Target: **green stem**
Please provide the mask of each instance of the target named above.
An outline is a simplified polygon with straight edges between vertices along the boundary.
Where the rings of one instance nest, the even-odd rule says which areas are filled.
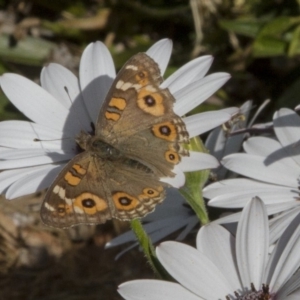
[[[206,207],[205,202],[202,195],[202,189],[207,180],[209,176],[209,170],[198,171],[194,172],[186,173],[186,182],[184,187],[179,190],[184,197],[190,205],[196,214],[202,225],[209,223],[209,219]],[[202,152],[207,153],[208,151],[204,146],[200,138],[196,137],[191,139],[188,148],[190,150]]]
[[[152,269],[158,278],[160,278],[168,280],[172,280],[172,278],[166,271],[160,263],[156,256],[155,250],[151,240],[145,231],[139,219],[135,219],[130,221],[132,229],[135,234],[140,246],[142,249]]]
[[[202,225],[209,223],[209,218],[208,216],[206,207],[205,202],[202,196],[202,192],[201,188],[198,187],[188,188],[187,189],[186,186],[179,190],[182,195],[190,205],[196,214]]]

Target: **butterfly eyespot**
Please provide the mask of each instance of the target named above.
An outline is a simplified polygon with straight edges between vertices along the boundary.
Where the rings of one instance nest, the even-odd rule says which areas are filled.
[[[166,160],[171,163],[174,164],[175,164],[179,163],[180,159],[180,156],[176,152],[169,150],[170,151],[166,151],[165,156]]]
[[[176,157],[172,154],[169,154],[169,158],[170,160],[174,160],[175,158]]]
[[[147,80],[148,75],[147,72],[143,71],[139,72],[135,77],[136,81],[141,85],[144,86],[148,84],[148,78]]]
[[[95,206],[96,204],[94,200],[92,199],[86,199],[82,200],[82,203],[83,207],[87,208],[91,208]]]
[[[169,136],[171,134],[171,130],[169,126],[163,125],[164,126],[160,126],[159,129],[159,130],[162,135]]]
[[[178,135],[176,126],[173,123],[169,122],[165,122],[163,123],[157,124],[152,127],[152,132],[156,137],[169,141],[174,141],[177,139]]]
[[[55,214],[57,214],[61,217],[63,217],[67,214],[71,213],[72,209],[72,207],[68,205],[60,204],[57,209],[56,208]]]
[[[117,192],[112,195],[116,208],[122,210],[126,210],[128,211],[134,209],[138,206],[139,202],[138,199],[126,193],[122,192]]]
[[[57,213],[61,216],[65,215],[66,211],[67,210],[63,207],[59,207],[58,206]]]
[[[140,109],[144,112],[153,116],[163,116],[165,112],[164,97],[162,93],[156,92],[156,88],[152,86],[146,85],[148,86],[144,88],[139,91],[137,97],[137,104]]]
[[[145,102],[145,104],[149,107],[151,107],[155,105],[156,103],[155,99],[151,96],[149,95],[148,95],[143,98]]]
[[[141,78],[144,78],[146,75],[146,73],[144,72],[139,72],[138,76]]]
[[[161,186],[160,185],[157,189],[149,188],[144,188],[143,190],[143,194],[139,195],[139,199],[144,200],[142,201],[146,201],[148,199],[152,199],[159,196],[163,191],[163,187]]]
[[[119,199],[119,203],[123,206],[127,206],[131,204],[132,200],[126,197],[120,197]]]
[[[73,202],[74,210],[78,212],[90,214],[94,214],[98,212],[103,212],[107,210],[108,209],[108,205],[106,200],[94,194],[88,192],[84,192],[73,199]]]

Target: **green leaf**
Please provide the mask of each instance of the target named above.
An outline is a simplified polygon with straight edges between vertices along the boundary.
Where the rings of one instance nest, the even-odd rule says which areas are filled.
[[[282,40],[267,36],[261,36],[255,40],[253,47],[253,56],[256,57],[263,57],[276,56],[283,55],[286,53],[287,43],[283,41]]]
[[[300,25],[298,25],[293,32],[292,37],[292,39],[289,46],[288,53],[288,55],[291,57],[300,54]]]
[[[249,37],[256,37],[263,23],[263,22],[253,19],[239,19],[235,20],[222,20],[218,23],[223,29],[239,34]]]
[[[283,16],[285,17],[279,17],[269,22],[264,26],[263,27],[259,33],[259,35],[278,37],[279,37],[294,25],[297,25],[300,21],[300,17],[287,17]]]
[[[254,42],[253,47],[253,57],[264,57],[284,55],[287,53],[288,46],[289,40],[287,39],[285,34],[294,26],[300,23],[300,17],[279,17],[268,23],[262,28]]]

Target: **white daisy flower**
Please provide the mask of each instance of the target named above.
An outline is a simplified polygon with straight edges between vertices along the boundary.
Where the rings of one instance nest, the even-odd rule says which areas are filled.
[[[272,236],[271,241],[274,241],[300,210],[299,195],[300,158],[299,153],[300,118],[295,112],[289,109],[284,108],[276,112],[273,119],[275,133],[278,141],[274,139],[265,137],[253,137],[247,140],[244,144],[244,149],[246,153],[239,153],[226,156],[221,162],[227,169],[250,178],[240,178],[223,180],[212,184],[206,187],[203,192],[205,198],[209,198],[209,206],[235,209],[244,207],[249,199],[256,196],[260,197],[266,205],[268,216],[282,212],[286,212],[271,221],[271,230]],[[215,221],[219,223],[237,222],[241,214],[237,213]]]
[[[245,207],[242,213],[242,217],[239,222],[236,238],[233,238],[229,232],[218,224],[210,224],[201,228],[197,236],[197,249],[187,245],[176,242],[165,242],[156,248],[157,257],[165,269],[178,283],[156,280],[137,280],[124,283],[119,286],[119,292],[126,300],[136,300],[140,299],[151,300],[175,300],[179,299],[192,300],[202,299],[207,300],[250,300],[254,299],[261,300],[294,300],[300,298],[300,273],[298,269],[300,265],[300,214],[292,221],[276,245],[271,255],[268,257],[269,243],[269,235],[268,220],[264,204],[259,198],[253,198]]]
[[[80,61],[79,80],[68,70],[58,64],[51,64],[43,69],[41,75],[41,86],[19,75],[13,74],[4,74],[0,79],[1,88],[9,99],[30,121],[5,121],[0,123],[0,170],[4,170],[0,173],[0,192],[10,199],[38,191],[48,187],[66,163],[78,153],[78,148],[75,142],[75,137],[82,130],[91,131],[91,123],[95,123],[101,106],[116,74],[112,58],[106,46],[100,42],[90,44],[85,50]],[[168,87],[176,100],[174,110],[178,115],[182,116],[201,103],[218,89],[229,79],[229,75],[225,73],[217,73],[204,77],[212,61],[211,57],[205,56],[196,59],[186,64],[161,84],[163,88]],[[184,184],[184,172],[216,167],[219,163],[210,155],[191,151],[190,157],[183,159],[181,165],[175,169],[176,177],[165,180],[173,186],[178,187]],[[150,48],[147,52],[159,65],[162,74],[164,73],[171,54],[172,44],[170,40],[165,39],[160,41]],[[196,136],[202,132],[203,117],[196,115],[184,118],[190,137]],[[230,117],[227,113],[217,111],[212,119],[205,121],[206,127],[208,122],[213,126],[223,123]]]

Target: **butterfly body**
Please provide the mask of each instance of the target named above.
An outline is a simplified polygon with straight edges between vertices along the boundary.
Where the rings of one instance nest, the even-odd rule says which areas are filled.
[[[158,66],[146,53],[139,53],[129,60],[118,74],[102,106],[96,123],[94,136],[82,131],[75,140],[83,152],[75,156],[64,168],[50,187],[47,193],[41,209],[42,220],[48,225],[58,227],[67,227],[83,223],[91,224],[102,223],[111,218],[126,220],[141,217],[154,210],[156,204],[161,202],[165,197],[165,190],[166,184],[159,180],[163,177],[174,177],[173,169],[180,161],[182,156],[188,155],[188,151],[184,149],[183,144],[188,142],[188,134],[182,119],[173,112],[174,98],[168,90],[159,88],[162,80]]]

